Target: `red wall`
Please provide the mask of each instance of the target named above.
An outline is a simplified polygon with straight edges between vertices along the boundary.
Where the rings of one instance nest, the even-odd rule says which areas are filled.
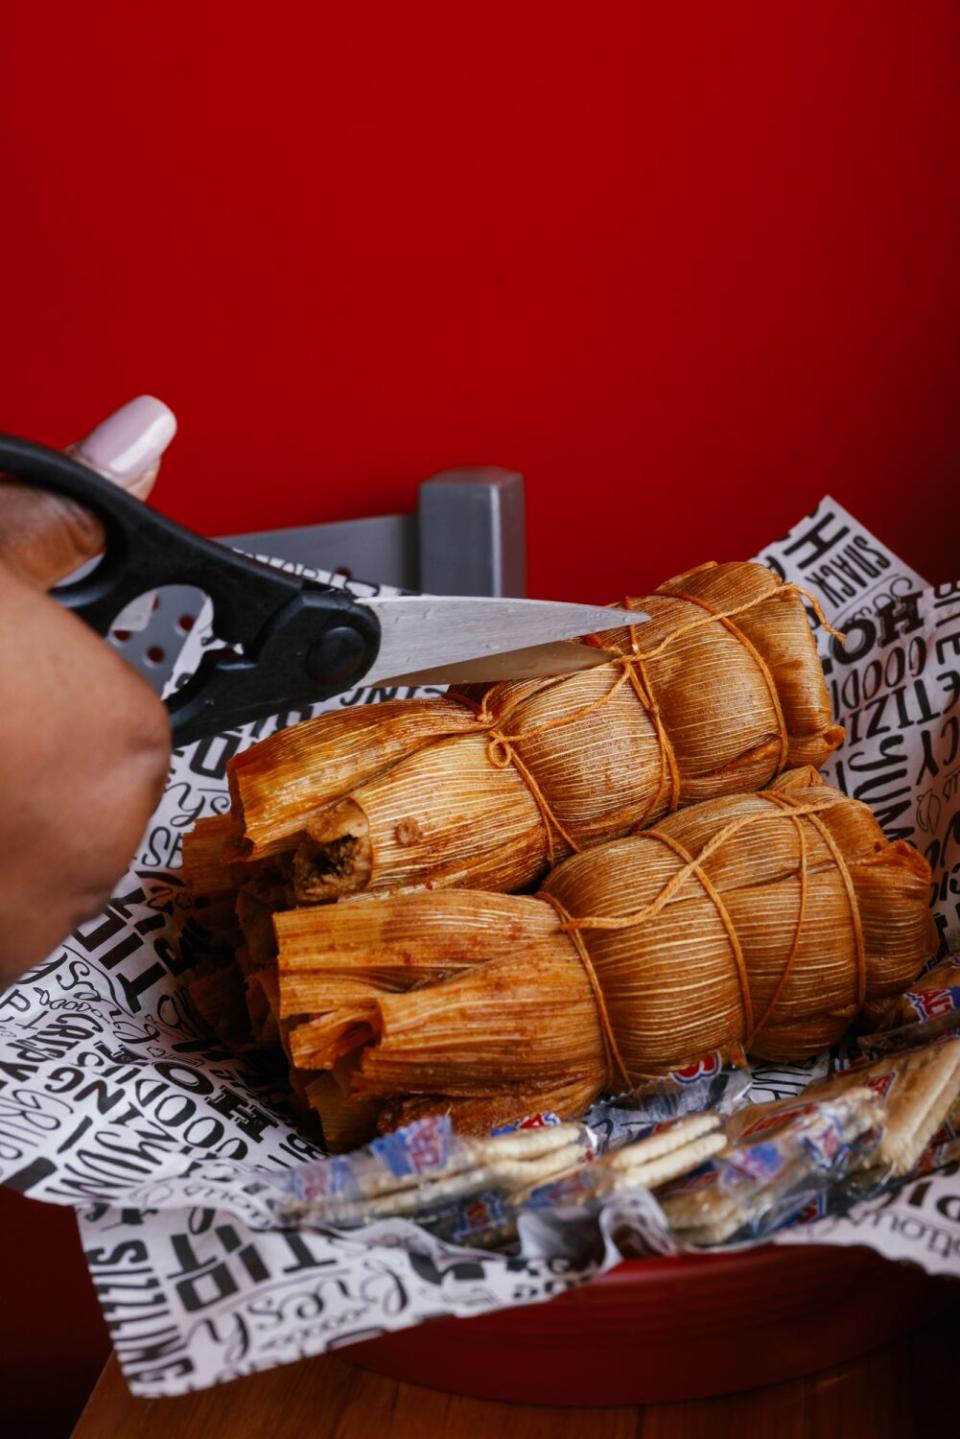
[[[448,463],[490,461],[522,469],[529,482],[531,594],[607,599],[711,556],[749,555],[830,490],[932,577],[955,576],[960,436],[956,391],[960,263],[960,188],[957,184],[959,9],[954,0],[646,5],[635,0],[528,0],[283,3],[22,3],[3,19],[3,299],[0,311],[0,425],[63,442],[120,399],[150,389],[175,406],[183,427],[156,499],[170,513],[208,532],[339,517],[411,505],[416,479]]]
[[[830,491],[933,579],[960,575],[957,372],[960,307],[960,186],[957,182],[960,8],[953,0],[646,4],[639,0],[426,0],[261,4],[201,0],[19,3],[1,21],[0,426],[63,444],[117,402],[148,389],[174,405],[183,425],[156,498],[173,516],[213,533],[411,507],[417,478],[452,463],[493,462],[522,469],[529,483],[531,594],[604,600],[711,557],[748,556]],[[21,1234],[2,1283],[6,1362],[38,1393],[24,1344],[42,1369],[55,1351],[95,1359],[103,1334],[81,1306],[86,1290],[67,1228],[39,1207],[4,1196],[6,1232]],[[60,1340],[24,1307],[46,1264]]]

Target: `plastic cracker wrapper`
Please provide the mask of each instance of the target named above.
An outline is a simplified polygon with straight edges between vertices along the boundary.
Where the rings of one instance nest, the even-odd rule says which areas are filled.
[[[887,1055],[870,1063],[852,1066],[817,1088],[819,1094],[840,1095],[854,1086],[866,1085],[883,1100],[884,1108],[884,1134],[872,1166],[897,1179],[911,1173],[960,1098],[960,1035],[950,1033],[922,1047]]]
[[[640,1187],[654,1189],[695,1168],[726,1143],[718,1114],[690,1114],[668,1122],[624,1124],[617,1147],[604,1150],[600,1138],[586,1125],[563,1124],[553,1115],[537,1115],[480,1139],[456,1135],[449,1116],[432,1115],[388,1134],[352,1154],[337,1155],[299,1169],[272,1186],[278,1196],[270,1202],[276,1219],[314,1227],[356,1227],[383,1219],[405,1217],[454,1242],[484,1247],[515,1242],[518,1218],[525,1210],[588,1204],[621,1190]]]
[[[725,1145],[721,1119],[717,1114],[691,1114],[661,1123],[635,1126],[630,1138],[615,1148],[585,1153],[564,1165],[555,1163],[556,1172],[535,1181],[531,1174],[526,1183],[505,1193],[503,1189],[487,1190],[459,1208],[424,1219],[435,1232],[481,1246],[510,1243],[521,1233],[524,1219],[536,1213],[578,1213],[596,1221],[607,1198],[637,1191],[655,1191],[671,1180],[694,1169]]]
[[[919,1177],[944,1169],[960,1160],[960,1097],[951,1106],[942,1124],[929,1140],[914,1168],[914,1174]]]
[[[301,713],[284,714],[190,746],[173,757],[167,788],[134,860],[103,911],[0,997],[0,1179],[36,1199],[73,1206],[120,1365],[133,1391],[148,1398],[175,1395],[446,1315],[463,1317],[548,1299],[615,1265],[624,1252],[665,1254],[679,1249],[658,1199],[669,1165],[690,1164],[700,1140],[720,1141],[715,1121],[700,1135],[656,1128],[708,1108],[729,1124],[737,1104],[793,1100],[829,1074],[827,1054],[793,1065],[759,1064],[738,1073],[709,1057],[693,1070],[592,1110],[586,1120],[598,1152],[589,1160],[578,1133],[571,1171],[483,1179],[484,1152],[444,1179],[419,1174],[416,1185],[455,1180],[459,1191],[425,1207],[406,1184],[387,1190],[407,1212],[338,1214],[343,1223],[308,1224],[292,1210],[326,1157],[293,1108],[286,1074],[235,1048],[236,1033],[213,972],[203,970],[193,912],[179,875],[181,836],[198,820],[227,810],[226,761],[276,728],[320,712],[436,691],[366,686]],[[890,837],[913,839],[930,859],[935,879],[933,910],[948,954],[960,941],[960,585],[933,588],[829,498],[761,556],[782,575],[816,594],[829,621],[849,632],[846,650],[817,632],[838,719],[850,734],[826,776],[872,807]],[[920,1174],[952,1145],[950,1108],[900,1187],[816,1220],[775,1230],[777,1243],[865,1243],[938,1272],[960,1273],[960,1187],[955,1164]],[[174,682],[191,672],[213,641],[202,617],[187,639]],[[510,1162],[541,1164],[548,1151]],[[352,585],[360,597],[378,587]]]
[[[913,983],[908,991],[868,1007],[863,1020],[880,1030],[905,1026],[918,1026],[930,1021],[943,1020],[945,1029],[952,1023],[960,1024],[960,953],[955,953],[929,966]]]
[[[726,1128],[734,1145],[803,1116],[810,1105],[830,1105],[848,1101],[851,1095],[871,1094],[880,1106],[880,1127],[876,1143],[860,1149],[855,1158],[835,1180],[794,1217],[806,1223],[830,1214],[850,1219],[864,1201],[894,1194],[923,1176],[944,1170],[960,1157],[960,1034],[941,1036],[916,1048],[889,1052],[871,1063],[863,1059],[841,1070],[829,1080],[810,1086],[798,1099],[748,1107],[731,1117]],[[949,1202],[943,1212],[952,1212]]]
[[[639,1188],[655,1190],[684,1174],[696,1169],[711,1156],[724,1148],[726,1140],[720,1115],[709,1113],[688,1114],[678,1119],[646,1126],[620,1147],[609,1149],[593,1163],[563,1177],[550,1180],[519,1196],[530,1208],[542,1208],[560,1204],[585,1203],[626,1189]]]
[[[279,1211],[286,1217],[317,1225],[351,1226],[399,1216],[428,1220],[431,1215],[448,1213],[478,1194],[496,1192],[506,1200],[585,1163],[595,1152],[590,1132],[582,1125],[562,1124],[553,1116],[540,1116],[482,1139],[456,1135],[449,1115],[431,1115],[373,1141],[370,1145],[354,1153],[335,1156],[304,1167],[289,1176],[290,1201]]]
[[[849,1036],[835,1048],[831,1055],[831,1070],[838,1074],[850,1069],[855,1069],[873,1060],[919,1049],[960,1032],[960,1011],[947,1011],[927,1019],[877,1032]]]
[[[779,1109],[774,1105],[746,1112],[738,1136],[720,1152],[687,1177],[671,1185],[658,1197],[671,1228],[684,1245],[705,1246],[765,1237],[800,1216],[875,1151],[883,1131],[882,1103],[867,1086],[850,1087],[843,1095]]]
[[[583,1118],[595,1135],[601,1151],[619,1146],[648,1132],[647,1126],[662,1125],[686,1115],[715,1111],[719,1114],[730,1113],[744,1102],[753,1082],[753,1077],[744,1054],[737,1055],[735,1061],[717,1051],[682,1069],[650,1080],[629,1093],[594,1103]]]
[[[728,1120],[727,1131],[733,1141],[748,1136],[757,1124],[771,1124],[801,1112],[805,1104],[832,1101],[866,1087],[883,1103],[883,1134],[868,1167],[898,1179],[911,1173],[960,1098],[960,1032],[943,1036],[919,1047],[893,1051],[880,1057],[848,1065],[829,1079],[810,1085],[798,1099],[742,1109]]]

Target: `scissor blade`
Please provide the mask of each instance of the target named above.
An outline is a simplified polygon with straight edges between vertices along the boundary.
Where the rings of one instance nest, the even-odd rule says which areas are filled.
[[[607,662],[615,657],[614,652],[568,640],[510,651],[397,676],[378,682],[393,685],[419,686],[460,684],[512,680],[521,680],[575,673]]]
[[[429,675],[430,679],[417,678],[416,683],[439,683],[535,677],[589,667],[604,660],[605,654],[583,646],[568,647],[581,653],[543,657],[542,645],[649,619],[643,612],[557,602],[504,598],[417,595],[413,596],[380,596],[358,602],[373,609],[381,625],[381,646],[374,666],[364,677],[364,683],[415,682],[407,677]],[[563,671],[552,667],[565,661]]]

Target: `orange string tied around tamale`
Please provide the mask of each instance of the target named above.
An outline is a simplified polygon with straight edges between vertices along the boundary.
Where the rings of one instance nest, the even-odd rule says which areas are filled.
[[[709,840],[697,857],[691,859],[666,882],[656,897],[641,909],[624,916],[589,916],[572,918],[566,928],[608,930],[619,930],[634,927],[656,916],[677,893],[689,877],[731,837],[748,826],[779,818],[782,812],[782,806],[778,795],[775,808],[767,812],[755,812],[730,821]],[[847,796],[837,793],[802,805],[790,806],[790,813],[800,816],[816,815],[839,804],[850,803]],[[831,836],[830,849],[840,868],[850,876]],[[773,796],[763,792],[757,797],[772,800]],[[857,905],[854,894],[853,909]]]
[[[660,782],[640,821],[659,803],[667,774],[669,774],[671,794],[670,807],[671,812],[679,806],[679,771],[676,758],[641,660],[628,656],[619,656],[610,662],[622,670],[604,695],[577,710],[510,733],[498,727],[487,729],[490,739],[486,754],[495,768],[504,769],[512,763],[528,786],[541,814],[546,830],[548,861],[553,864],[556,856],[555,833],[573,853],[580,853],[580,847],[556,816],[531,770],[521,760],[514,747],[515,742],[576,722],[607,704],[628,680],[651,717],[659,743],[661,760]],[[477,718],[494,723],[490,714],[480,707]]]
[[[672,814],[680,805],[680,776],[675,751],[663,720],[660,708],[645,663],[645,657],[639,652],[636,626],[630,626],[630,632],[634,655],[623,656],[619,662],[624,664],[632,689],[649,716],[658,742],[660,757],[660,773],[656,789],[638,822],[643,824],[651,812],[658,808],[661,797],[669,781],[668,809]]]
[[[757,1035],[769,1021],[785,990],[797,957],[806,913],[809,887],[808,876],[806,838],[800,817],[792,812],[791,816],[798,836],[799,848],[798,873],[800,888],[797,920],[791,945],[782,973],[761,1017],[748,1032],[744,1042],[744,1048],[749,1049]],[[780,803],[779,797],[767,795],[774,803]]]
[[[630,915],[585,915],[576,919],[550,892],[540,891],[557,913],[561,930],[570,936],[594,993],[607,1061],[607,1084],[613,1085],[618,1077],[633,1087],[640,1078],[629,1073],[617,1044],[599,980],[582,931],[593,930],[625,930],[653,919],[692,877],[697,882],[720,916],[733,958],[743,1014],[744,1044],[749,1050],[782,999],[799,953],[809,894],[809,854],[802,820],[808,818],[819,834],[839,872],[848,900],[855,958],[855,1004],[860,1008],[864,1002],[866,982],[866,944],[851,872],[838,844],[819,814],[849,801],[840,793],[797,804],[788,794],[767,793],[762,795],[773,807],[767,812],[747,814],[722,826],[695,857],[679,841],[657,829],[644,830],[643,837],[663,843],[683,863],[650,902]],[[747,966],[733,920],[721,895],[705,871],[704,863],[741,829],[781,817],[792,820],[797,836],[797,874],[800,890],[796,924],[782,973],[761,1015],[755,1018]]]
[[[781,773],[788,763],[790,738],[773,674],[753,642],[732,621],[739,615],[775,598],[796,592],[805,598],[828,633],[842,642],[845,637],[826,620],[817,598],[796,583],[785,583],[775,593],[759,596],[727,610],[719,610],[697,596],[661,589],[654,593],[689,602],[708,612],[703,616],[675,628],[654,648],[645,651],[640,644],[641,625],[629,624],[631,653],[616,652],[612,663],[621,671],[604,695],[579,709],[512,732],[503,728],[503,722],[524,697],[518,695],[504,712],[495,717],[488,706],[493,689],[479,705],[466,696],[459,697],[476,712],[478,730],[491,736],[486,752],[490,762],[497,770],[513,766],[530,791],[544,826],[548,864],[557,861],[558,839],[574,854],[581,848],[557,817],[534,774],[518,755],[515,745],[525,739],[578,722],[610,702],[628,681],[650,719],[660,751],[660,773],[657,788],[637,823],[641,826],[658,807],[665,789],[669,789],[667,808],[672,813],[680,806],[681,780],[675,751],[665,725],[646,665],[682,636],[712,623],[719,623],[745,647],[760,671],[769,694],[777,726],[780,751],[776,773]],[[587,642],[604,647],[596,636],[587,636]],[[622,603],[627,608],[635,601],[628,595]],[[552,684],[561,684],[567,676],[557,676]]]
[[[511,742],[512,737],[498,730],[492,730],[487,748],[488,759],[495,768],[504,769],[512,765],[525,782],[539,810],[545,829],[548,862],[552,865],[556,858],[555,832],[571,850],[579,854],[579,846],[557,818],[534,775],[517,754]]]
[[[843,882],[848,903],[854,940],[856,964],[856,992],[855,999],[857,1008],[862,1007],[865,999],[867,983],[867,962],[866,945],[854,883],[849,868],[836,840],[820,818],[818,809],[807,811],[802,807],[794,805],[787,795],[768,793],[763,796],[783,811],[795,816],[805,813],[828,849],[841,876]]]
[[[625,1065],[617,1043],[607,1008],[604,993],[585,943],[578,930],[570,927],[571,916],[559,900],[547,891],[540,895],[554,908],[561,922],[561,928],[570,935],[589,982],[594,997],[604,1050],[607,1071],[605,1087],[611,1090],[616,1088],[616,1075],[620,1076],[624,1089],[628,1090],[634,1087],[634,1083]]]
[[[666,845],[684,864],[686,870],[694,876],[716,909],[729,941],[737,973],[745,1033],[753,1033],[753,1007],[746,964],[738,936],[731,917],[718,891],[701,866],[700,859],[690,854],[688,850],[671,836],[666,835],[654,828],[645,832],[645,837],[651,837]]]
[[[625,670],[614,682],[608,691],[590,704],[570,714],[558,716],[550,720],[511,733],[501,729],[485,705],[477,708],[478,719],[485,728],[490,737],[487,749],[487,758],[496,769],[503,769],[512,764],[526,783],[538,807],[545,826],[548,860],[552,864],[556,858],[555,833],[573,853],[580,853],[580,847],[555,815],[536,778],[517,753],[514,746],[516,741],[574,722],[605,705],[627,680],[627,674]]]
[[[655,648],[642,652],[645,660],[657,657],[679,637],[711,623],[733,619],[762,604],[797,593],[806,600],[814,611],[819,622],[829,634],[841,643],[845,642],[845,635],[839,631],[826,619],[819,601],[805,588],[793,582],[786,582],[770,594],[761,595],[725,610],[712,609],[704,617],[693,620],[672,630]],[[693,598],[683,593],[662,588],[653,592],[665,598]],[[633,602],[632,597],[627,597],[627,605]],[[746,639],[738,631],[738,638]],[[692,601],[700,605],[699,600]]]
[[[776,773],[781,774],[788,764],[790,738],[775,680],[769,666],[763,656],[742,629],[735,625],[729,614],[723,614],[701,597],[682,592],[657,590],[658,594],[669,593],[670,597],[679,599],[699,607],[721,622],[724,629],[738,640],[748,651],[760,672],[766,686],[777,724],[780,752]]]
[[[574,918],[555,896],[544,890],[540,895],[556,910],[562,930],[570,936],[589,981],[597,1009],[607,1065],[607,1086],[612,1088],[618,1078],[630,1089],[638,1080],[629,1073],[618,1046],[602,988],[582,933],[586,929],[623,929],[653,918],[691,876],[696,880],[715,907],[728,939],[737,974],[746,1049],[769,1020],[782,996],[796,960],[807,906],[808,884],[808,854],[801,819],[808,816],[821,833],[842,876],[848,895],[855,942],[858,1005],[862,1004],[865,979],[865,949],[859,913],[849,869],[832,836],[819,819],[817,813],[845,800],[845,796],[828,796],[798,806],[782,795],[768,794],[763,796],[776,806],[775,811],[744,816],[725,825],[695,858],[676,838],[655,829],[646,830],[643,837],[663,843],[682,863],[682,868],[667,882],[652,902],[630,916]],[[719,892],[703,868],[704,862],[738,830],[760,821],[777,818],[785,814],[794,822],[799,842],[798,870],[800,893],[797,921],[784,969],[761,1018],[755,1021],[747,967],[735,926]]]
[[[652,828],[643,835],[666,844],[682,861],[681,867],[662,887],[656,897],[640,909],[624,916],[572,916],[548,893],[542,893],[559,914],[561,930],[569,934],[584,965],[595,995],[601,987],[581,933],[588,930],[621,930],[637,926],[655,917],[680,891],[689,878],[695,878],[714,905],[726,932],[736,968],[744,1018],[745,1046],[748,1050],[781,1000],[796,961],[806,913],[809,889],[808,852],[801,819],[808,818],[826,845],[845,887],[853,935],[855,963],[855,1002],[858,1009],[864,1002],[867,979],[866,944],[851,871],[833,835],[820,818],[821,813],[848,800],[840,793],[797,804],[788,795],[766,793],[761,796],[774,806],[768,811],[751,813],[728,822],[711,838],[696,857],[670,836]],[[703,869],[705,862],[736,833],[749,826],[787,816],[796,826],[799,848],[797,869],[800,887],[797,921],[783,971],[761,1017],[755,1022],[746,964],[733,922],[720,895]],[[615,1053],[621,1074],[626,1075],[605,1008],[598,1003],[598,1012],[609,1053]]]

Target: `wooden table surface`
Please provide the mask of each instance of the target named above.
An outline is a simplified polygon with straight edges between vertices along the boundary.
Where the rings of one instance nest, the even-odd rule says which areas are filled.
[[[73,1439],[295,1439],[498,1439],[745,1439],[927,1439],[960,1408],[952,1398],[957,1333],[947,1324],[921,1331],[891,1347],[810,1377],[738,1395],[680,1404],[599,1409],[551,1408],[504,1404],[452,1396],[383,1378],[331,1356],[306,1361],[178,1399],[146,1400],[130,1397],[114,1357],[110,1360],[74,1432]]]

